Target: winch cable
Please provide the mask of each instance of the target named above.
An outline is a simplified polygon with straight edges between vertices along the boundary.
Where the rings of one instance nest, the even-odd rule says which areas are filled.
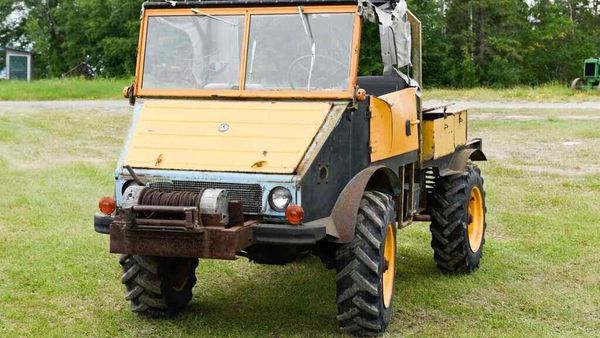
[[[198,192],[182,191],[166,191],[156,188],[146,188],[141,193],[139,199],[140,205],[163,206],[180,206],[184,207],[189,206],[189,207],[198,206],[202,195],[203,191]],[[147,218],[154,218],[173,219],[174,217],[181,218],[176,215],[164,213],[157,213],[153,212],[144,216]]]
[[[145,188],[140,196],[140,205],[181,206],[197,206],[199,201],[198,200],[201,194],[200,192],[184,191],[167,191],[156,188]]]

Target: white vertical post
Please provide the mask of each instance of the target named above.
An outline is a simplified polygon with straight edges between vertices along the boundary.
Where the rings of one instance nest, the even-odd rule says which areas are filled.
[[[10,59],[12,55],[11,56],[10,51],[7,50],[6,53],[6,72],[7,80],[11,80],[10,71],[10,63],[11,65]]]

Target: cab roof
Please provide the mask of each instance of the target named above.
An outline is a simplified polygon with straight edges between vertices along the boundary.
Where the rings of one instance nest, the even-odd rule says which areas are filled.
[[[358,4],[361,0],[205,0],[201,1],[156,1],[144,2],[144,9],[187,8],[210,7],[225,7],[270,6],[311,5],[339,5]],[[379,5],[387,3],[394,3],[397,1],[391,0],[371,0],[370,2],[376,5]]]

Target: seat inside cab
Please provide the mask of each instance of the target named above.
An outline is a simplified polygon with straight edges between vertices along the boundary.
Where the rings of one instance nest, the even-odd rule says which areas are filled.
[[[358,87],[365,90],[368,95],[378,97],[405,89],[409,87],[407,82],[397,73],[392,69],[396,67],[389,66],[385,72],[384,67],[385,62],[383,54],[388,56],[389,52],[382,50],[382,39],[386,38],[382,36],[378,25],[366,20],[363,22],[361,35],[363,38],[361,45],[361,57],[359,61],[359,76],[357,80]],[[374,64],[374,60],[379,61]]]
[[[378,97],[390,93],[394,92],[399,91],[408,87],[408,85],[405,80],[398,76],[387,76],[382,75],[378,76],[360,76],[357,81],[358,87],[364,89],[368,95],[372,95]]]

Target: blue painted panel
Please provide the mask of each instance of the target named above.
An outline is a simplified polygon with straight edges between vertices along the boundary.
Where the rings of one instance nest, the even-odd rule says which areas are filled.
[[[262,211],[262,215],[277,217],[283,217],[284,213],[278,212],[271,210],[268,201],[269,192],[276,187],[281,186],[289,189],[292,193],[293,199],[293,203],[301,205],[301,195],[299,190],[296,186],[294,175],[261,174],[245,173],[213,172],[162,170],[140,169],[135,169],[136,174],[141,177],[146,176],[153,176],[171,180],[197,181],[206,182],[234,183],[253,184],[257,184],[261,185],[263,192]],[[122,188],[126,182],[121,175],[129,175],[127,171],[121,168],[117,169],[116,176],[115,194],[118,206],[121,206]]]

